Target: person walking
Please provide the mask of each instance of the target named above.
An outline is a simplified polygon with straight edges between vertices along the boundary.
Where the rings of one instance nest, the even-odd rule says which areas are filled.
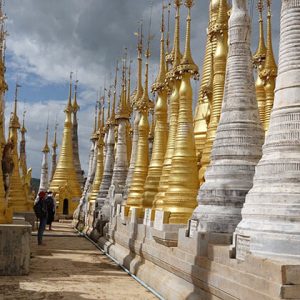
[[[44,232],[46,227],[48,215],[48,211],[46,199],[46,194],[44,191],[40,191],[36,200],[35,199],[34,209],[36,216],[39,220],[40,221],[39,223],[37,239],[38,239],[38,245],[45,245],[42,241]]]
[[[52,223],[54,220],[55,213],[55,209],[56,207],[55,202],[52,191],[48,191],[47,194],[46,203],[47,201],[47,210],[48,212],[47,225],[49,225],[49,229],[51,232],[52,228]]]

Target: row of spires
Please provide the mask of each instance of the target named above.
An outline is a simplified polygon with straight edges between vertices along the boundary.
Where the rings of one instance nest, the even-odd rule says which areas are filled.
[[[108,133],[110,125],[117,126],[116,119],[125,118],[129,120],[132,112],[135,119],[132,130],[132,148],[131,155],[127,155],[127,161],[129,169],[124,190],[124,196],[128,207],[138,207],[143,205],[145,189],[147,185],[147,176],[151,182],[153,193],[147,201],[152,204],[155,196],[155,203],[161,208],[168,197],[174,197],[178,199],[177,210],[185,211],[184,216],[179,213],[174,215],[174,222],[180,222],[190,214],[196,204],[195,199],[199,185],[197,178],[194,173],[198,172],[193,163],[195,159],[193,152],[194,134],[196,143],[200,183],[204,183],[204,174],[207,166],[210,162],[210,155],[221,112],[226,68],[229,7],[226,0],[211,1],[208,34],[208,40],[198,106],[196,112],[194,123],[195,132],[186,132],[186,126],[192,122],[192,110],[189,101],[181,102],[182,93],[187,92],[190,98],[192,91],[190,87],[189,78],[198,76],[198,68],[192,59],[190,44],[191,9],[194,1],[184,1],[188,11],[186,26],[185,51],[181,55],[180,48],[180,11],[181,1],[174,1],[176,12],[173,50],[169,51],[169,31],[167,35],[167,53],[165,53],[164,26],[164,13],[162,13],[160,65],[157,78],[152,87],[164,101],[157,101],[158,105],[162,102],[167,107],[167,97],[170,96],[170,108],[169,131],[167,125],[167,109],[160,110],[157,104],[155,119],[152,117],[152,132],[149,132],[148,114],[150,106],[154,106],[148,95],[150,43],[150,32],[145,53],[146,58],[145,71],[145,82],[143,87],[142,78],[143,26],[140,27],[137,34],[138,38],[137,55],[138,64],[137,73],[137,88],[130,96],[130,83],[126,86],[126,60],[123,60],[122,79],[119,112],[115,113],[117,76],[115,79],[112,112],[110,108],[111,92],[108,93],[108,117],[103,130],[103,144],[104,142],[102,169],[105,176],[106,146]],[[177,179],[175,170],[181,167],[183,155],[190,165],[189,174],[181,174]],[[151,170],[151,166],[155,160],[160,160],[154,188]],[[197,122],[203,120],[207,123],[200,137],[197,131]],[[149,156],[149,135],[154,139],[153,144],[154,154]],[[178,186],[183,187],[182,179],[189,188],[189,192],[182,190],[182,195],[178,193]],[[159,122],[163,123],[163,128],[156,137],[154,128]],[[65,114],[72,112],[70,95]],[[163,141],[165,147],[157,146],[155,139]],[[187,85],[185,91],[179,90],[183,82]],[[203,114],[202,105],[211,115]],[[99,137],[95,138],[96,126],[94,126],[94,132],[92,138],[96,141]],[[157,120],[161,112],[163,122]],[[156,155],[160,150],[164,155]],[[129,134],[125,140],[130,141]],[[104,115],[101,120],[104,124]],[[114,143],[116,148],[117,138]],[[167,15],[170,16],[170,8]],[[188,210],[184,205],[189,206]],[[174,194],[175,190],[178,195]]]

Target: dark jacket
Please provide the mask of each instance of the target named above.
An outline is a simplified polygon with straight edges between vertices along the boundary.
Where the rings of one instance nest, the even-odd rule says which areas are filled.
[[[35,203],[34,206],[34,210],[36,215],[39,219],[44,218],[48,218],[48,211],[47,202],[45,198],[38,198]]]

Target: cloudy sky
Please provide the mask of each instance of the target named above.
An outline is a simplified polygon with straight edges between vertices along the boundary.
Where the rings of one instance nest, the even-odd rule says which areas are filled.
[[[10,0],[6,0],[5,10],[8,17],[7,28],[9,35],[7,39],[7,71],[6,76],[9,86],[9,91],[6,97],[6,121],[11,111],[15,83],[17,78],[22,86],[19,95],[19,118],[26,109],[27,147],[28,165],[33,167],[33,177],[39,177],[45,128],[49,114],[50,138],[52,140],[55,118],[59,122],[58,139],[60,144],[62,133],[64,116],[63,109],[68,96],[68,79],[70,71],[77,72],[77,77],[79,81],[79,95],[78,99],[81,109],[78,115],[79,119],[79,132],[80,156],[83,169],[87,170],[89,139],[92,129],[94,104],[97,97],[97,91],[103,86],[105,81],[107,86],[113,81],[112,75],[116,59],[120,59],[124,47],[128,47],[135,69],[136,45],[136,38],[133,33],[137,30],[139,20],[143,19],[146,28],[149,20],[150,10],[150,0]],[[204,53],[208,15],[209,0],[196,0],[192,12],[192,50],[194,59],[198,64],[201,70]],[[153,0],[151,32],[155,35],[151,47],[150,81],[155,79],[159,54],[159,26],[161,15],[161,0]],[[280,0],[275,0],[273,6],[273,25],[274,53],[278,56]],[[255,0],[249,0],[250,11],[253,21],[252,47],[254,51],[257,43],[257,15],[255,9]],[[182,8],[182,47],[184,36],[184,26],[183,22],[186,15],[186,9]],[[196,95],[199,82],[195,82],[193,85]],[[132,78],[132,89],[135,85],[136,79]],[[172,22],[174,17],[174,11],[172,7]]]

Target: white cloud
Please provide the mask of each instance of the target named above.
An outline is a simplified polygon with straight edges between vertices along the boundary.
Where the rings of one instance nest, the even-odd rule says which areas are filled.
[[[149,13],[149,0],[143,0],[71,0],[50,1],[46,0],[9,0],[6,4],[6,10],[8,17],[8,30],[10,35],[7,39],[7,77],[10,82],[18,76],[20,81],[29,88],[39,87],[41,93],[40,98],[48,101],[33,101],[28,97],[26,124],[28,129],[27,140],[28,165],[33,167],[33,175],[39,178],[41,158],[41,151],[44,141],[44,135],[48,113],[50,117],[50,126],[53,131],[56,116],[60,124],[58,135],[59,143],[62,135],[64,115],[63,110],[66,100],[60,101],[65,98],[66,92],[62,95],[58,93],[49,99],[43,94],[43,86],[66,82],[68,72],[77,70],[80,84],[79,140],[82,167],[87,170],[88,153],[90,144],[89,139],[93,122],[93,109],[96,98],[96,92],[103,84],[105,77],[108,87],[110,75],[113,71],[115,60],[121,56],[123,48],[127,47],[134,62],[132,72],[135,73],[135,56],[136,40],[133,34],[137,28],[137,23],[143,16],[144,22],[144,32],[146,37],[147,32]],[[200,73],[204,54],[209,1],[197,1],[192,11],[192,51],[195,62],[200,66]],[[153,9],[152,22],[152,32],[156,35],[151,44],[150,82],[156,78],[160,36],[159,32],[161,15],[160,11],[161,1],[155,1]],[[279,13],[280,1],[274,1],[273,8],[274,49],[277,58],[279,35]],[[185,33],[185,22],[186,10],[183,6],[181,10],[181,48],[183,49]],[[257,43],[257,17],[255,12],[253,18],[253,50]],[[173,38],[174,8],[172,9],[171,30],[171,45]],[[195,99],[199,82],[193,84]],[[7,103],[6,116],[11,110],[11,103]],[[132,87],[137,80],[133,74]]]

